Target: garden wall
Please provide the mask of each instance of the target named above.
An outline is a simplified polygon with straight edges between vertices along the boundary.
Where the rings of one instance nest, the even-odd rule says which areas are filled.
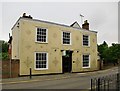
[[[2,78],[14,78],[19,76],[19,60],[11,60],[11,68],[10,65],[10,60],[4,60],[0,61],[2,62]]]

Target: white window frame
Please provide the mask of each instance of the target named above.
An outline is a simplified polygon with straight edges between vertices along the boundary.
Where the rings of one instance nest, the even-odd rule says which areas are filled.
[[[90,47],[90,35],[84,34],[82,36],[82,45],[86,47]],[[88,45],[84,45],[83,42],[83,36],[88,36]]]
[[[35,42],[40,43],[48,43],[48,29],[47,28],[37,27],[36,29]],[[45,29],[46,29],[46,42],[43,42],[37,41],[37,30],[38,28]]]
[[[71,38],[72,34],[70,31],[62,31],[62,32],[61,36],[62,35],[61,39],[61,43],[64,45],[72,45],[72,36]],[[70,44],[63,44],[63,32],[70,33]]]
[[[34,69],[37,70],[47,70],[48,68],[48,53],[46,52],[34,52]],[[46,53],[47,57],[46,55],[47,58],[46,59],[46,68],[36,68],[36,53]]]
[[[83,54],[82,57],[82,68],[90,68],[90,57],[91,59],[90,54]],[[89,66],[84,67],[83,64],[83,55],[89,55]]]

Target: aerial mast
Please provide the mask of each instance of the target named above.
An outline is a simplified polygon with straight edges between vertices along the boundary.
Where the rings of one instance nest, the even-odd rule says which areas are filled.
[[[83,17],[85,17],[81,14],[80,13],[81,21],[82,25],[83,23]]]

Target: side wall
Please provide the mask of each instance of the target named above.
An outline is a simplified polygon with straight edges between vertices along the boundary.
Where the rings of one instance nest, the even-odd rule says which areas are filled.
[[[18,22],[14,27],[12,30],[12,59],[19,59],[20,52],[19,54],[19,52],[20,48],[19,50],[20,46],[20,40],[19,42],[20,38],[20,29],[21,31],[19,23],[21,22]]]

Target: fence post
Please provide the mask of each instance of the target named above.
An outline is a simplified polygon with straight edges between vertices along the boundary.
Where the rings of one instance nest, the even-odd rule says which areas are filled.
[[[106,87],[106,82],[104,78],[104,91],[105,91]]]
[[[97,89],[97,91],[100,91],[100,78],[98,78]]]
[[[108,88],[108,91],[109,91],[109,78],[108,81],[108,85],[107,83],[108,87],[107,85]]]
[[[32,79],[32,71],[30,67],[30,79]]]
[[[120,86],[119,81],[119,73],[117,73],[117,84],[116,82],[117,89],[116,87],[117,91],[119,91],[119,84]]]
[[[10,79],[12,76],[12,61],[10,57],[10,65],[9,63],[10,67]]]
[[[92,91],[92,88],[93,84],[92,86],[93,80],[91,78],[91,91]]]

